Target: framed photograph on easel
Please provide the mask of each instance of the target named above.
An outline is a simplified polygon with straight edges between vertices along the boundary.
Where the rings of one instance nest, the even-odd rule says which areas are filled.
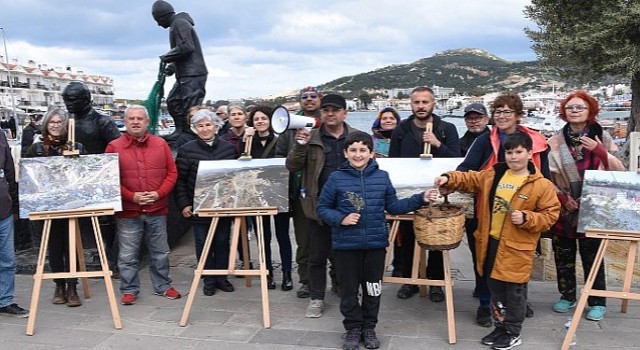
[[[578,223],[578,232],[584,232],[591,230],[612,230],[638,232],[640,227],[640,174],[632,172],[604,171],[589,170],[585,172],[582,195],[580,199],[580,209]]]
[[[78,157],[67,157],[63,156],[24,158],[20,159],[20,167],[19,190],[20,218],[28,218],[31,212],[36,212],[77,209],[88,209],[100,207],[109,207],[121,212],[121,199],[118,154],[97,154],[95,155],[82,155]]]

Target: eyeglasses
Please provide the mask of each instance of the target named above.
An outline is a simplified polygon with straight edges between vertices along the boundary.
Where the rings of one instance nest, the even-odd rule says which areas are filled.
[[[495,110],[493,113],[494,116],[498,117],[502,116],[507,117],[509,117],[515,113],[515,111],[513,110]]]
[[[314,99],[318,98],[318,95],[316,94],[307,94],[305,93],[300,95],[300,99],[304,100],[305,99]]]
[[[569,111],[571,110],[578,111],[580,112],[588,109],[588,107],[584,105],[567,105],[563,108],[565,108],[565,110]]]
[[[48,124],[51,125],[61,125],[64,123],[61,121],[49,121]]]
[[[223,115],[226,113],[222,112],[217,112],[214,114],[219,115]]]

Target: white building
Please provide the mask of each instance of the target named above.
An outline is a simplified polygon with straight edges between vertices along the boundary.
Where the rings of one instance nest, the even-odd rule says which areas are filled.
[[[113,104],[114,100],[113,81],[110,77],[86,74],[81,71],[73,71],[70,66],[64,69],[60,67],[48,68],[46,64],[38,64],[31,60],[25,65],[19,64],[16,59],[11,63],[0,63],[0,108],[18,108],[28,112],[45,112],[50,105],[63,105],[61,93],[68,84],[73,81],[83,81],[91,92],[93,103],[98,106],[109,105]],[[15,106],[11,106],[11,89],[12,87]],[[0,56],[0,62],[4,61],[4,57]]]

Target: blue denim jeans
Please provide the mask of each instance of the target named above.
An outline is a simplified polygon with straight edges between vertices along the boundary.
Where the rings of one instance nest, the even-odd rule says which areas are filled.
[[[169,257],[170,249],[168,244],[166,226],[166,215],[160,215],[154,216],[142,215],[135,218],[117,218],[119,252],[118,259],[118,266],[120,274],[120,293],[130,293],[137,296],[140,290],[139,269],[139,260],[141,243],[144,238],[149,255],[150,266],[149,271],[155,293],[163,293],[169,288],[172,281],[169,276]]]
[[[228,262],[230,251],[230,242],[231,218],[220,218],[218,223],[210,251],[205,263],[205,269],[228,269]],[[210,223],[193,223],[192,228],[194,238],[196,257],[199,261],[210,226]],[[216,282],[221,282],[227,279],[226,275],[207,276],[203,277],[204,284],[208,284]]]
[[[14,237],[14,225],[12,213],[11,214],[5,218],[0,219],[0,307],[8,306],[13,303],[13,297],[15,281],[15,273],[16,269],[15,264]]]

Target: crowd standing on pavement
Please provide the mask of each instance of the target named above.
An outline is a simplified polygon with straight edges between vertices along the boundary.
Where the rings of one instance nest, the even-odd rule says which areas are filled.
[[[196,257],[200,259],[211,220],[193,213],[193,200],[197,170],[201,160],[231,160],[242,156],[249,138],[253,139],[249,155],[254,158],[284,158],[289,177],[289,212],[274,216],[275,236],[279,246],[282,273],[280,290],[293,290],[293,255],[288,226],[293,219],[299,289],[295,296],[310,299],[303,315],[311,319],[323,316],[329,274],[331,290],[341,297],[340,308],[346,333],[343,349],[358,349],[361,343],[370,350],[381,346],[376,332],[385,254],[389,243],[385,211],[394,214],[410,212],[436,199],[435,189],[398,201],[387,173],[378,168],[376,157],[420,157],[424,144],[430,144],[433,157],[465,157],[456,170],[435,178],[434,183],[443,195],[455,190],[475,193],[475,215],[466,220],[465,227],[476,275],[474,293],[480,303],[475,316],[478,325],[495,329],[479,341],[496,349],[509,349],[520,344],[523,319],[534,314],[527,300],[527,288],[536,244],[541,234],[551,228],[561,299],[550,307],[562,314],[576,305],[575,258],[579,250],[587,273],[600,241],[576,232],[581,184],[586,169],[622,170],[624,165],[614,156],[615,146],[596,121],[597,102],[583,90],[572,93],[561,103],[561,116],[568,125],[548,141],[541,134],[518,124],[524,112],[521,98],[512,92],[499,95],[490,105],[490,112],[479,102],[465,107],[466,133],[460,138],[454,125],[434,114],[435,99],[432,89],[418,86],[411,94],[412,115],[403,121],[392,107],[382,110],[372,124],[373,136],[354,129],[347,123],[348,111],[345,98],[337,94],[324,94],[312,85],[299,91],[300,115],[321,120],[317,129],[290,129],[277,136],[271,126],[272,108],[253,105],[249,114],[242,105],[220,106],[214,111],[200,105],[190,109],[189,127],[174,161],[167,142],[148,132],[149,118],[144,106],[132,105],[124,112],[125,133],[114,133],[118,128],[92,109],[90,95],[84,85],[70,84],[63,94],[68,111],[76,117],[76,149],[90,154],[119,153],[123,210],[116,214],[118,255],[116,260],[120,279],[121,305],[134,305],[140,293],[139,258],[143,241],[150,257],[150,273],[154,294],[177,300],[182,294],[171,285],[166,222],[169,198],[172,194],[183,217],[191,223]],[[17,195],[13,162],[4,132],[0,134],[0,197],[0,266],[0,313],[24,318],[30,314],[13,302],[14,259],[13,248],[13,213],[17,213]],[[42,140],[29,147],[24,157],[56,156],[67,147],[68,114],[57,108],[46,113],[42,123]],[[221,218],[204,269],[225,269],[228,262],[232,219]],[[69,270],[65,220],[54,220],[48,254],[52,273]],[[394,257],[394,274],[410,277],[415,236],[411,223],[402,223]],[[52,303],[82,306],[76,290],[77,279],[56,279]],[[271,218],[264,219],[268,289],[276,289],[271,243]],[[213,296],[217,290],[235,291],[227,276],[204,276],[203,295]],[[441,251],[429,251],[426,270],[427,279],[444,280],[443,259]],[[597,321],[605,318],[606,298],[590,297],[587,319]],[[418,290],[417,285],[404,284],[397,293],[399,299],[411,298]],[[440,303],[446,297],[441,287],[429,287],[429,300]],[[604,271],[599,271],[594,289],[606,289]],[[528,253],[516,254],[514,244]]]

